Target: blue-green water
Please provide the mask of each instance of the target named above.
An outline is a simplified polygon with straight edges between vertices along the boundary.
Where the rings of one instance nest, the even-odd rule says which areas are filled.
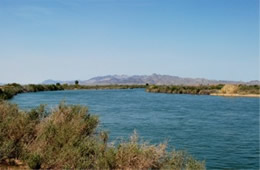
[[[144,89],[135,89],[133,90],[87,90],[26,93],[15,96],[11,101],[18,104],[22,109],[33,108],[40,104],[48,104],[48,106],[53,107],[63,100],[70,104],[81,104],[89,107],[90,113],[99,115],[101,120],[101,126],[110,132],[110,139],[113,140],[122,137],[128,137],[136,129],[139,135],[144,139],[154,143],[162,142],[168,139],[168,145],[177,149],[183,149],[192,154],[195,158],[206,161],[207,168],[212,169],[259,169],[259,98],[231,98],[212,96],[182,95],[151,93],[144,92]]]

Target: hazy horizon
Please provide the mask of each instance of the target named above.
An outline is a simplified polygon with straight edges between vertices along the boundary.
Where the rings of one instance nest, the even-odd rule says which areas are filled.
[[[133,75],[150,75],[154,73],[158,74],[192,78],[203,78],[217,80],[248,81],[259,79],[259,0],[253,0],[195,0],[108,0],[22,0],[0,0],[0,37],[0,83],[10,83],[15,82],[24,84],[31,83],[39,83],[47,79],[60,80],[86,80],[93,77],[118,74]]]
[[[164,75],[166,74],[162,74],[152,73],[154,74],[146,75],[134,75],[118,74],[104,75],[96,76],[85,79],[56,79],[49,78],[49,79],[42,80],[38,82],[33,82],[36,84],[40,84],[44,82],[45,81],[50,81],[67,82],[71,81],[73,82],[77,80],[80,81],[85,81],[89,80],[93,78],[101,77],[112,76],[129,76],[127,77],[136,76],[151,76],[155,74],[157,75],[166,76]],[[206,79],[208,80],[225,81],[236,81],[240,82],[239,81],[245,82],[256,81],[260,81],[258,80],[251,80],[247,81],[237,80],[227,80],[219,79],[221,80],[215,79]],[[181,77],[176,75],[165,75],[167,76],[174,76],[182,78],[186,78],[199,79],[205,79],[207,78],[199,77]],[[1,85],[1,83],[3,84],[14,83],[27,84],[31,84],[27,82],[26,83],[14,82],[0,82]]]
[[[169,75],[165,74],[151,73],[153,74],[146,75],[142,74],[134,75],[121,74],[117,74],[101,75],[92,77],[85,79],[69,79],[71,80],[67,79],[66,80],[56,79],[51,79],[53,78],[46,79],[40,82],[38,83],[40,83],[47,80],[62,81],[74,81],[76,80],[83,81],[98,77],[113,76],[129,76],[127,77],[136,76],[150,76],[156,74],[156,75],[169,76],[174,76],[182,78],[185,78],[200,79],[214,80],[221,81],[244,81],[242,80],[233,80],[217,79],[209,79],[202,77],[183,77],[176,75]],[[243,82],[248,82],[258,80],[256,79],[254,80],[245,81]],[[260,81],[259,78],[258,81]]]

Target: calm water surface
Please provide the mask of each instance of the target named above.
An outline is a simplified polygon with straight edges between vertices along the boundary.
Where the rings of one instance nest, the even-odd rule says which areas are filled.
[[[81,104],[89,107],[90,113],[99,115],[101,120],[101,126],[110,132],[110,139],[114,140],[120,137],[128,137],[136,129],[138,133],[144,140],[148,140],[152,143],[159,143],[168,140],[169,147],[173,147],[177,149],[183,149],[192,154],[195,158],[206,161],[206,165],[208,169],[259,169],[259,98],[229,98],[213,96],[179,95],[151,93],[146,93],[143,88],[133,90],[89,90],[67,91],[28,93],[17,95],[11,101],[18,104],[21,108],[26,109],[37,107],[40,103],[46,104],[50,107],[55,107],[60,101],[64,100],[70,104]]]

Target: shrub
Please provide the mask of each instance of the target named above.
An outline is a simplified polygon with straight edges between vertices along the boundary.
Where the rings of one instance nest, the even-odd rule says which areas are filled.
[[[5,102],[0,102],[0,161],[5,159],[14,158],[21,158],[24,156],[26,145],[28,145],[36,136],[36,126],[40,121],[45,113],[45,110],[43,106],[41,106],[28,112],[20,111],[16,105],[7,103]]]
[[[67,105],[62,103],[56,108],[49,112],[42,106],[30,111],[20,111],[16,105],[4,102],[0,102],[0,162],[10,159],[18,159],[23,161],[31,168],[36,169],[40,168],[49,169],[110,169],[205,169],[204,163],[195,160],[187,154],[181,154],[175,151],[169,154],[166,150],[166,144],[152,145],[139,141],[136,133],[126,141],[120,141],[117,145],[107,144],[108,136],[106,132],[96,130],[99,122],[98,117],[89,114],[87,108],[79,105]]]
[[[243,94],[260,94],[260,86],[258,85],[239,85],[238,93]]]
[[[39,155],[40,154],[33,154],[29,156],[28,155],[27,162],[28,166],[32,169],[40,169],[41,167],[41,159]]]
[[[224,86],[221,90],[222,93],[227,94],[232,94],[237,93],[239,87],[236,85],[235,85],[228,84]]]
[[[31,144],[29,148],[30,151],[39,153],[42,158],[42,163],[45,169],[46,168],[58,167],[62,168],[65,163],[73,167],[71,168],[76,168],[77,164],[76,163],[84,158],[82,154],[87,154],[91,150],[90,146],[94,145],[93,134],[98,123],[98,120],[96,116],[92,116],[87,113],[87,108],[79,106],[69,106],[62,104],[59,107],[52,111],[52,114],[37,126],[37,137]],[[82,151],[87,151],[84,153]]]

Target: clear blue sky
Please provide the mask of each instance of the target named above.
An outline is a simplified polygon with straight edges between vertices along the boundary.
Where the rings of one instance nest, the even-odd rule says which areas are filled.
[[[142,75],[154,73],[196,78],[201,77],[210,79],[233,80],[241,80],[245,81],[259,79],[259,0],[0,0],[0,82],[38,83],[46,79],[71,80],[79,79],[84,80],[96,76],[112,74]]]

